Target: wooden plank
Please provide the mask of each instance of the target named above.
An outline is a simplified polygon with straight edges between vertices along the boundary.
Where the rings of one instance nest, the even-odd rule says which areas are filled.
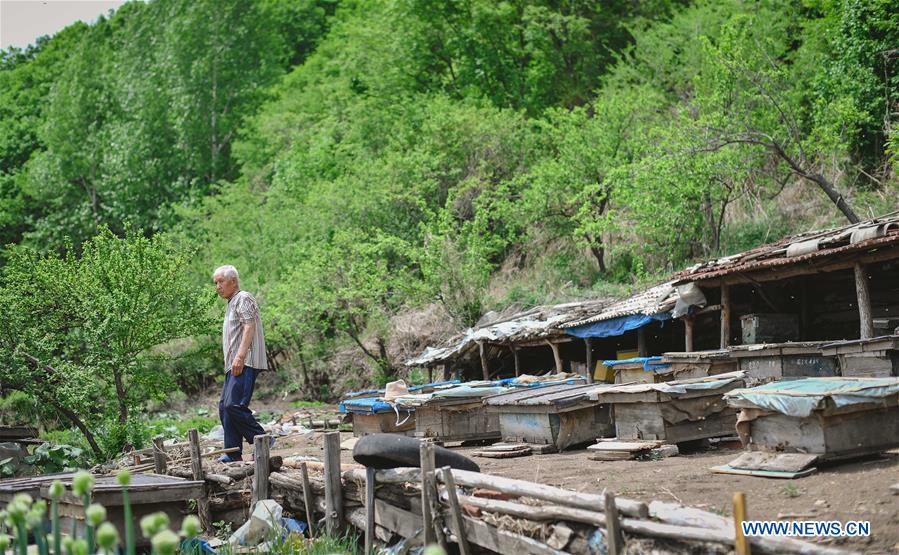
[[[853,267],[860,324],[860,339],[868,339],[874,337],[874,329],[873,318],[871,308],[871,300],[869,284],[869,278],[867,268],[862,263],[855,263]]]
[[[586,376],[588,384],[594,384],[594,373],[595,373],[592,344],[592,338],[588,337],[584,339],[585,343],[586,355],[586,370],[587,376]]]
[[[747,518],[746,501],[744,492],[735,492],[733,496],[733,507],[735,534],[735,555],[751,555],[748,538],[743,533],[742,527],[743,523]]]
[[[465,527],[463,522],[460,504],[458,500],[455,482],[452,475],[450,467],[443,467],[441,471],[442,480],[446,486],[446,491],[451,517],[451,521],[457,531],[464,531]],[[462,555],[470,555],[471,551],[468,541],[466,532],[456,533],[456,538]]]
[[[552,351],[555,363],[555,367],[556,373],[563,373],[563,365],[560,353],[558,344],[553,342],[547,341],[547,343],[550,347]]]
[[[510,347],[512,351],[514,360],[515,376],[517,377],[521,375],[520,362],[519,350],[516,346],[512,345]]]
[[[688,316],[689,317],[682,318],[685,326],[685,352],[692,352],[694,349],[694,322],[693,318]]]
[[[326,432],[324,436],[324,475],[326,510],[325,519],[327,532],[332,535],[337,534],[344,524],[344,502],[340,464],[340,432]]]
[[[711,472],[722,474],[729,474],[751,476],[781,479],[791,479],[800,478],[814,473],[817,469],[814,467],[797,472],[787,472],[763,470],[757,470],[739,469],[733,468],[727,465],[723,465],[710,468]]]
[[[451,520],[448,525],[456,538],[463,535],[471,542],[495,553],[500,553],[522,555],[565,555],[565,552],[556,550],[542,542],[517,534],[499,529],[489,525],[480,520],[471,518],[463,515],[464,532]]]
[[[431,511],[432,506],[431,501],[432,490],[428,482],[428,473],[433,473],[435,469],[435,458],[433,449],[433,445],[427,442],[420,442],[420,451],[421,488],[422,526],[424,533],[424,540],[425,545],[433,544],[436,540],[436,535],[431,525],[434,516]]]
[[[606,495],[605,504],[605,521],[607,536],[607,544],[609,555],[623,555],[625,551],[624,539],[621,530],[619,517],[614,495],[610,493]]]
[[[200,446],[199,434],[197,428],[193,428],[188,431],[188,437],[190,445],[191,459],[191,466],[192,476],[195,481],[200,481],[205,483]],[[210,534],[213,530],[211,514],[209,506],[208,496],[204,488],[203,496],[197,498],[198,516],[203,530]],[[129,494],[131,494],[131,488],[129,488]]]
[[[366,525],[364,530],[365,540],[365,549],[364,553],[368,554],[373,553],[375,529],[375,491],[376,469],[369,467],[366,470],[365,494]]]
[[[310,537],[314,537],[316,528],[315,519],[313,508],[313,493],[309,479],[307,466],[306,462],[301,462],[299,469],[301,477],[303,497],[304,506],[306,513],[308,527]]]
[[[416,416],[414,411],[407,411],[400,409],[400,425],[397,424],[397,415],[393,411],[389,412],[374,414],[370,414],[352,413],[353,425],[353,432],[355,436],[361,436],[376,433],[401,433],[406,435],[410,435],[414,434],[416,425]]]
[[[254,463],[253,486],[251,510],[258,501],[269,498],[270,450],[270,442],[271,436],[264,434],[254,436]]]

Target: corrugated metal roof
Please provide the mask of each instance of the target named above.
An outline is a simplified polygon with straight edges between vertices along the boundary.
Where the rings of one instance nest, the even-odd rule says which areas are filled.
[[[810,232],[793,236],[737,254],[700,263],[675,274],[673,284],[678,285],[684,283],[701,281],[739,273],[745,273],[793,265],[819,258],[899,244],[899,215],[892,214],[887,216],[837,228]]]
[[[648,316],[668,311],[673,308],[677,298],[677,294],[672,282],[665,282],[606,307],[602,311],[587,318],[562,324],[561,328],[571,328],[597,322],[635,314],[644,314]]]

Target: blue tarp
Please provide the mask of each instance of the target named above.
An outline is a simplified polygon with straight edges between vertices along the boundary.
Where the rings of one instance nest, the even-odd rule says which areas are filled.
[[[456,384],[461,382],[458,380],[450,380],[419,385],[409,386],[408,391],[413,392],[428,387],[432,387]],[[344,395],[347,397],[370,396],[384,395],[385,389],[373,389],[367,390],[353,392],[349,392]]]
[[[386,412],[393,412],[393,408],[392,404],[384,401],[378,397],[370,397],[368,398],[351,399],[343,401],[339,404],[338,411],[342,413],[350,412],[353,413],[376,414]]]
[[[815,409],[820,407],[823,400],[830,398],[837,407],[859,404],[875,403],[890,396],[899,394],[899,378],[818,378],[810,377],[805,379],[775,382],[752,388],[734,390],[724,395],[728,399],[736,399],[750,403],[756,407],[796,417],[808,417]]]
[[[647,372],[656,372],[670,368],[672,364],[661,363],[662,357],[660,356],[654,356],[652,357],[637,357],[619,360],[604,360],[602,364],[611,368],[618,365],[640,363],[643,365],[643,370]]]
[[[565,330],[567,334],[582,338],[597,338],[618,336],[622,335],[628,331],[634,330],[649,324],[655,321],[664,321],[672,318],[669,312],[651,315],[637,314],[624,316],[612,319],[587,324],[571,328]]]

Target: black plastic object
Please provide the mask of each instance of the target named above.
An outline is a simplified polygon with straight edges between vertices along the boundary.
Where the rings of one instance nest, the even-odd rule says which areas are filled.
[[[420,440],[406,436],[391,434],[373,434],[360,437],[353,450],[353,457],[356,462],[372,468],[383,469],[420,466]],[[480,468],[475,462],[460,454],[446,448],[435,446],[435,468],[447,466],[455,469],[479,472]]]

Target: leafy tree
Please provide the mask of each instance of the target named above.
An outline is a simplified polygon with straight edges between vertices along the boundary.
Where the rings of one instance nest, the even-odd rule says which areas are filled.
[[[183,272],[189,253],[175,246],[170,239],[159,234],[150,240],[133,231],[122,240],[104,231],[84,244],[80,258],[69,248],[65,254],[40,254],[26,247],[13,248],[3,272],[0,293],[8,308],[0,318],[4,332],[0,338],[0,351],[8,362],[0,371],[0,382],[5,389],[18,389],[58,409],[83,433],[98,459],[121,448],[133,413],[150,400],[165,398],[172,378],[146,361],[164,355],[153,348],[174,339],[210,332],[208,312],[213,295],[199,292]],[[100,429],[121,439],[112,451],[103,452],[96,437]]]

